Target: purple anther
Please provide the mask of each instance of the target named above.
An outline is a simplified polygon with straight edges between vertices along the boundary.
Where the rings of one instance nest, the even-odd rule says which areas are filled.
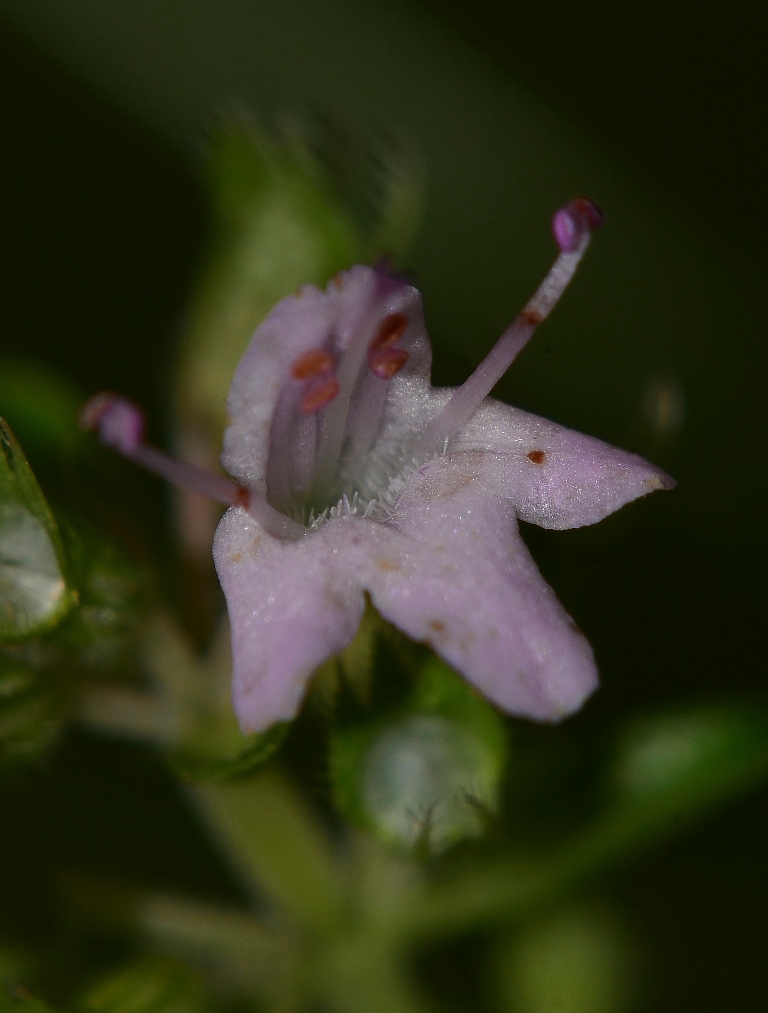
[[[100,441],[126,456],[134,456],[143,445],[145,430],[145,421],[143,413],[139,407],[126,399],[111,393],[103,392],[92,397],[83,407],[80,414],[80,423],[83,429],[97,429]]]
[[[597,203],[586,197],[578,197],[569,202],[566,206],[558,210],[553,217],[552,226],[554,237],[558,246],[562,252],[567,253],[574,251],[586,235],[600,227],[604,220],[604,213]]]

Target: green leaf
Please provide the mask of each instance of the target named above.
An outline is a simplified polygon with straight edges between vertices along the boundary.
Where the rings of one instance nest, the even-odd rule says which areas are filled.
[[[214,215],[213,243],[199,276],[182,346],[178,401],[185,422],[218,439],[225,424],[225,399],[235,369],[255,328],[279,300],[306,283],[324,285],[333,274],[369,257],[401,252],[409,242],[420,219],[421,188],[420,169],[413,154],[391,144],[375,152],[349,140],[343,151],[347,158],[337,158],[340,137],[294,132],[276,139],[246,122],[231,122],[223,126],[211,139],[206,183]],[[348,182],[353,179],[364,192],[373,222],[368,236],[355,206],[350,207]]]
[[[637,957],[630,932],[617,913],[599,906],[587,904],[560,909],[510,938],[498,951],[497,977],[502,1009],[522,1013],[622,1013],[633,1007]]]
[[[202,1013],[209,1008],[205,995],[197,979],[179,964],[164,959],[146,958],[100,980],[76,1004],[77,1013]]]
[[[202,723],[187,732],[183,743],[172,755],[172,762],[178,773],[186,779],[197,781],[222,781],[248,774],[266,762],[278,751],[290,727],[290,723],[281,723],[260,734],[244,736],[238,729],[234,716],[229,719],[224,715],[218,714],[215,721],[207,727]]]
[[[45,674],[37,672],[17,660],[0,658],[0,771],[6,771],[37,760],[46,754],[56,742],[60,727],[60,708],[52,684]]]
[[[53,626],[67,613],[75,597],[68,591],[64,573],[64,556],[56,522],[18,443],[4,421],[0,418],[0,641],[22,640]]]
[[[180,367],[179,402],[183,416],[217,440],[225,424],[225,399],[235,369],[255,328],[279,300],[306,282],[324,283],[329,276],[359,259],[360,244],[348,215],[332,195],[310,156],[275,143],[248,125],[230,124],[213,137],[209,154],[208,191],[215,213],[213,245],[201,272],[188,319]]]
[[[56,629],[55,641],[67,651],[79,667],[102,670],[112,668],[129,657],[140,620],[146,615],[148,602],[152,600],[149,571],[142,561],[105,533],[79,520],[74,522],[68,517],[61,527],[69,574],[78,591],[78,605]]]
[[[45,365],[10,356],[1,356],[0,361],[0,413],[12,426],[32,458],[36,455],[55,454],[67,457],[73,455],[79,447],[86,445],[78,423],[78,412],[84,398],[68,379]]]
[[[0,988],[0,1013],[51,1013],[51,1007],[46,1003],[21,986],[16,986],[10,994]]]
[[[639,807],[646,805],[657,807],[661,798],[676,800],[681,809],[699,806],[736,792],[768,774],[768,714],[762,708],[750,708],[737,704],[708,704],[637,720],[630,725],[620,741],[613,772],[614,782],[626,804]]]
[[[263,734],[245,736],[240,730],[231,705],[231,661],[229,627],[224,620],[205,657],[197,658],[183,633],[165,616],[159,614],[143,636],[143,654],[161,700],[171,702],[175,716],[169,723],[170,734],[165,743],[169,751],[171,761],[180,775],[191,780],[220,781],[246,774],[268,760],[281,745],[289,725],[283,724],[274,726]],[[119,712],[115,716],[119,725]]]

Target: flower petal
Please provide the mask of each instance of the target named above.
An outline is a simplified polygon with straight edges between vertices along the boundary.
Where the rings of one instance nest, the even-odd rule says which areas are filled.
[[[271,423],[278,398],[290,374],[291,365],[305,352],[323,346],[330,336],[333,325],[333,309],[324,293],[313,286],[306,285],[293,295],[281,300],[257,329],[235,372],[227,401],[227,408],[230,424],[225,433],[222,463],[228,473],[244,484],[263,493]]]
[[[513,501],[517,517],[545,528],[558,529],[574,528],[596,523],[628,502],[659,489],[671,489],[676,482],[661,469],[641,458],[591,437],[489,398],[478,411],[456,442],[458,449],[481,448],[489,452],[484,470],[486,482],[496,485],[498,493]]]
[[[294,294],[281,300],[256,330],[234,376],[227,403],[230,424],[225,433],[222,463],[228,473],[245,485],[263,492],[272,420],[279,396],[297,359],[308,351],[325,348],[338,359],[356,338],[373,336],[379,323],[389,315],[402,314],[407,318],[407,326],[397,345],[409,355],[402,372],[402,377],[415,376],[428,377],[431,363],[431,348],[424,323],[421,296],[417,289],[383,271],[363,266],[357,266],[332,278],[324,292],[308,284]],[[356,400],[365,400],[366,390],[356,390]],[[357,387],[364,388],[367,377],[365,369]]]
[[[329,523],[297,542],[282,542],[273,538],[241,508],[229,509],[218,526],[214,543],[214,560],[227,601],[232,633],[234,707],[243,732],[261,731],[275,723],[296,716],[308,678],[321,663],[344,648],[353,638],[365,605],[356,566],[345,565],[344,550],[350,541],[346,524],[365,523],[352,518]]]
[[[577,709],[598,684],[591,648],[541,576],[518,532],[512,504],[488,493],[484,454],[470,452],[436,460],[420,470],[403,493],[391,526],[383,529],[391,535],[387,546],[380,536],[365,579],[378,611],[410,636],[426,642],[504,711],[541,720],[556,720]]]

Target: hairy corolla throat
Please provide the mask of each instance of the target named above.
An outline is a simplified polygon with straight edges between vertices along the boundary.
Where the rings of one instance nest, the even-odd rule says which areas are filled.
[[[266,469],[266,495],[169,456],[144,442],[144,417],[138,406],[115,394],[98,394],[84,406],[80,419],[84,427],[97,430],[102,441],[141,466],[175,484],[228,505],[244,507],[275,537],[291,541],[304,536],[326,517],[347,512],[379,519],[391,510],[392,491],[406,472],[444,453],[558,301],[573,276],[589,244],[591,232],[602,224],[602,210],[588,198],[578,197],[556,212],[551,225],[560,253],[528,303],[469,378],[453,392],[441,410],[384,462],[374,451],[384,423],[389,385],[407,363],[409,352],[404,346],[410,321],[406,313],[373,307],[343,340],[331,331],[321,346],[305,351],[291,363],[272,413]]]
[[[342,342],[331,332],[323,346],[305,352],[293,362],[278,398],[271,422],[266,473],[267,500],[278,511],[312,525],[331,512],[369,513],[375,501],[368,490],[372,448],[381,430],[389,384],[407,362],[409,353],[400,343],[410,323],[404,312],[383,312],[359,322],[354,332]]]

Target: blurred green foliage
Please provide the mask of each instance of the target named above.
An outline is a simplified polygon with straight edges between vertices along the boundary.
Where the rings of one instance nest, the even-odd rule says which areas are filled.
[[[178,404],[182,423],[191,424],[209,438],[220,441],[226,421],[225,402],[231,379],[254,329],[280,299],[307,283],[323,285],[336,271],[383,254],[401,255],[414,234],[420,213],[420,185],[417,162],[394,144],[367,147],[352,136],[318,121],[311,130],[295,124],[275,137],[245,120],[223,122],[210,138],[204,178],[212,216],[213,235],[188,312],[177,380]]]
[[[67,589],[64,554],[58,527],[25,457],[18,443],[5,423],[0,418],[0,642],[24,638],[50,628],[60,621],[73,603],[73,594]]]
[[[75,1003],[73,1008],[79,1013],[203,1013],[211,1008],[200,982],[187,969],[168,960],[151,958],[138,961],[116,973],[111,974],[94,984]]]
[[[17,357],[1,356],[0,361],[0,412],[17,435],[28,455],[45,457],[58,456],[70,459],[82,444],[83,437],[77,425],[78,411],[83,398],[73,383],[60,373],[41,364]]]
[[[582,904],[557,910],[504,942],[497,955],[497,975],[502,1010],[514,1013],[623,1013],[638,1007],[636,989],[639,960],[630,933],[618,914],[599,906]]]
[[[129,514],[163,523],[158,501],[144,514],[139,488],[81,481],[74,389],[61,372],[7,357],[0,367],[0,401],[36,468],[53,459],[71,480],[62,538],[17,445],[7,438],[2,492],[33,524],[51,572],[77,588],[80,603],[19,626],[0,666],[0,762],[12,767],[50,753],[63,706],[92,730],[160,745],[160,756],[82,736],[68,739],[46,775],[4,798],[0,919],[13,935],[33,921],[42,955],[57,949],[57,963],[117,968],[87,990],[71,992],[66,1009],[200,1010],[195,967],[216,985],[247,982],[247,1008],[420,1011],[427,987],[450,1009],[491,1010],[486,959],[494,953],[498,1006],[518,1011],[622,1009],[632,970],[625,926],[592,905],[560,905],[643,852],[655,855],[607,883],[609,891],[634,891],[634,915],[667,951],[668,1010],[735,1008],[764,971],[758,879],[764,867],[764,819],[736,799],[767,776],[768,752],[760,642],[764,471],[762,394],[764,280],[710,236],[697,235],[529,95],[404,5],[190,3],[58,6],[6,0],[3,9],[162,139],[160,147],[49,69],[22,70],[5,166],[18,164],[17,228],[7,225],[9,333],[18,351],[64,363],[81,384],[126,385],[167,400],[170,333],[184,331],[173,427],[202,430],[215,457],[230,374],[255,324],[279,297],[357,260],[405,250],[419,216],[422,168],[427,180],[424,225],[408,259],[424,287],[440,378],[460,381],[535,283],[550,251],[545,222],[555,204],[584,189],[607,205],[608,224],[577,286],[503,388],[526,406],[660,458],[682,481],[666,504],[645,504],[593,530],[560,536],[527,531],[541,565],[596,645],[606,686],[585,712],[561,728],[527,728],[501,718],[442,667],[385,647],[375,622],[326,670],[297,724],[256,739],[241,736],[229,709],[227,652],[198,654],[178,631],[155,638],[160,599],[149,569],[173,567],[172,549],[159,561],[112,541],[113,518]],[[234,94],[268,117],[287,105],[330,107],[346,127],[257,129],[243,117],[214,132],[206,177],[199,191],[166,143],[187,151],[202,114]],[[106,869],[99,917],[62,899],[54,883],[62,866]],[[209,203],[210,244],[201,258],[184,324],[173,327],[202,220],[201,193]],[[658,847],[728,802],[731,808],[705,835]],[[395,125],[419,150],[369,140],[370,123]],[[370,792],[373,754],[397,818],[381,817],[381,789]],[[0,950],[0,980],[27,976],[23,960]],[[14,536],[4,575],[19,596],[20,545]],[[125,954],[171,947],[181,964]],[[47,1008],[20,992],[10,1008]],[[429,813],[435,801],[450,814],[441,828]],[[155,895],[120,878],[179,892]]]
[[[38,760],[49,752],[56,742],[61,731],[62,717],[62,706],[49,675],[21,661],[0,656],[0,774]]]

